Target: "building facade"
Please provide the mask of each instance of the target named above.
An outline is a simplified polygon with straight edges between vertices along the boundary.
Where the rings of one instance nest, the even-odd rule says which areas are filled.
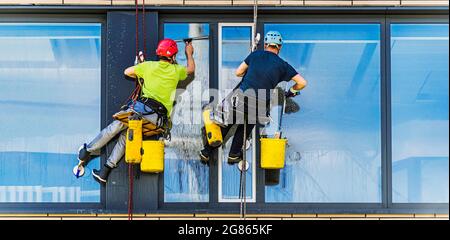
[[[280,55],[308,80],[309,85],[295,101],[301,108],[298,113],[284,115],[283,130],[289,142],[286,152],[286,166],[281,172],[279,185],[265,186],[265,172],[260,166],[259,128],[255,131],[247,155],[251,166],[246,175],[247,212],[255,214],[414,214],[448,214],[449,138],[448,90],[449,82],[449,55],[448,1],[371,1],[259,0],[256,25],[253,1],[236,0],[222,1],[159,0],[145,1],[145,16],[140,5],[137,18],[134,2],[114,0],[96,1],[49,0],[43,1],[0,1],[0,111],[0,213],[124,213],[128,210],[129,178],[128,168],[124,162],[112,173],[107,186],[101,186],[93,180],[89,172],[78,180],[72,174],[72,168],[77,162],[77,148],[113,120],[111,116],[119,109],[133,89],[134,83],[124,79],[123,70],[134,63],[136,45],[152,60],[157,42],[164,38],[182,39],[188,37],[202,37],[194,42],[197,67],[195,80],[179,98],[173,113],[172,141],[166,144],[164,174],[148,174],[133,170],[133,206],[136,213],[176,213],[191,214],[214,213],[239,213],[240,174],[237,168],[226,164],[226,155],[219,151],[209,166],[200,163],[196,152],[201,146],[201,106],[210,101],[210,94],[197,99],[195,93],[216,89],[223,90],[231,88],[240,80],[233,75],[234,70],[250,52],[253,34],[276,30],[283,34],[284,44]],[[98,167],[105,162],[113,146],[113,142],[88,166],[88,170]],[[185,63],[184,55],[179,53],[178,62]]]

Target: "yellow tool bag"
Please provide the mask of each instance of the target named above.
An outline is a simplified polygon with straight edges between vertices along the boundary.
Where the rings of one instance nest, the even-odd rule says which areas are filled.
[[[156,173],[163,172],[164,168],[164,141],[158,140],[147,140],[142,142],[142,161],[140,167],[141,171],[143,172],[152,173]]]
[[[287,139],[261,138],[261,167],[264,169],[280,169],[284,168],[285,162],[285,151],[286,147]]]
[[[149,121],[144,118],[142,121],[142,132],[143,136],[151,136],[164,133],[165,131],[164,129],[157,126],[153,123]],[[127,126],[129,125],[129,117],[136,113],[130,112],[120,112],[113,115],[113,118],[120,121]]]
[[[211,111],[210,109],[206,109],[203,113],[203,118],[205,130],[206,139],[208,144],[209,145],[213,147],[217,147],[221,145],[223,140],[222,135],[221,128],[210,119],[210,115]]]
[[[128,122],[128,126],[126,138],[126,144],[125,159],[126,163],[134,164],[138,164],[140,163],[142,158],[141,154],[142,140],[142,120],[131,120],[131,118]]]

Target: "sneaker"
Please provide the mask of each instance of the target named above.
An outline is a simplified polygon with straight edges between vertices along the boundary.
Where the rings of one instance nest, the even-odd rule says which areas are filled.
[[[109,175],[112,169],[113,168],[111,168],[105,164],[100,170],[93,169],[92,174],[95,180],[100,183],[105,184],[107,181]]]
[[[243,161],[243,156],[242,152],[236,153],[231,153],[230,151],[227,162],[231,165],[239,163],[242,159]]]
[[[82,162],[84,163],[83,166],[84,166],[85,163],[89,160],[90,160],[90,154],[92,154],[88,151],[87,150],[87,144],[85,143],[81,146],[80,146],[78,155],[78,159]]]
[[[209,164],[209,151],[205,149],[204,149],[200,151],[199,152],[199,156],[202,164],[210,165]]]

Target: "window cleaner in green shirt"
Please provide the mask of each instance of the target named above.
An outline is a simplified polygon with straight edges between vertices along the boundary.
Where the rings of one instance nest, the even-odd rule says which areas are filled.
[[[187,67],[176,64],[176,56],[178,49],[176,42],[171,39],[165,39],[159,42],[156,53],[160,61],[147,61],[131,67],[127,68],[124,73],[127,77],[144,79],[141,97],[133,106],[134,111],[142,113],[151,113],[142,117],[156,125],[159,119],[164,119],[168,121],[173,105],[176,89],[179,82],[185,80],[189,75],[193,76],[195,69],[195,63],[193,57],[193,47],[191,43],[186,42],[185,52],[187,60]],[[120,136],[113,150],[104,166],[99,170],[93,169],[92,174],[95,180],[101,183],[106,183],[111,170],[116,167],[123,156],[125,152],[126,132],[127,126],[117,119],[104,129],[88,144],[84,143],[80,148],[78,157],[81,168],[85,167],[91,158],[92,153],[100,149],[104,146],[115,136],[120,133]],[[130,111],[133,110],[130,107],[118,113]],[[76,173],[74,168],[74,173],[78,177],[83,174]],[[153,137],[158,138],[158,136]]]

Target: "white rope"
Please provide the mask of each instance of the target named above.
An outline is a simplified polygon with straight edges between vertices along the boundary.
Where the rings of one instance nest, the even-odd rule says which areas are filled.
[[[257,47],[259,40],[258,38],[257,40],[257,29],[258,11],[258,0],[254,0],[253,11],[253,25],[255,34],[254,34],[252,42],[252,51],[255,51]]]

